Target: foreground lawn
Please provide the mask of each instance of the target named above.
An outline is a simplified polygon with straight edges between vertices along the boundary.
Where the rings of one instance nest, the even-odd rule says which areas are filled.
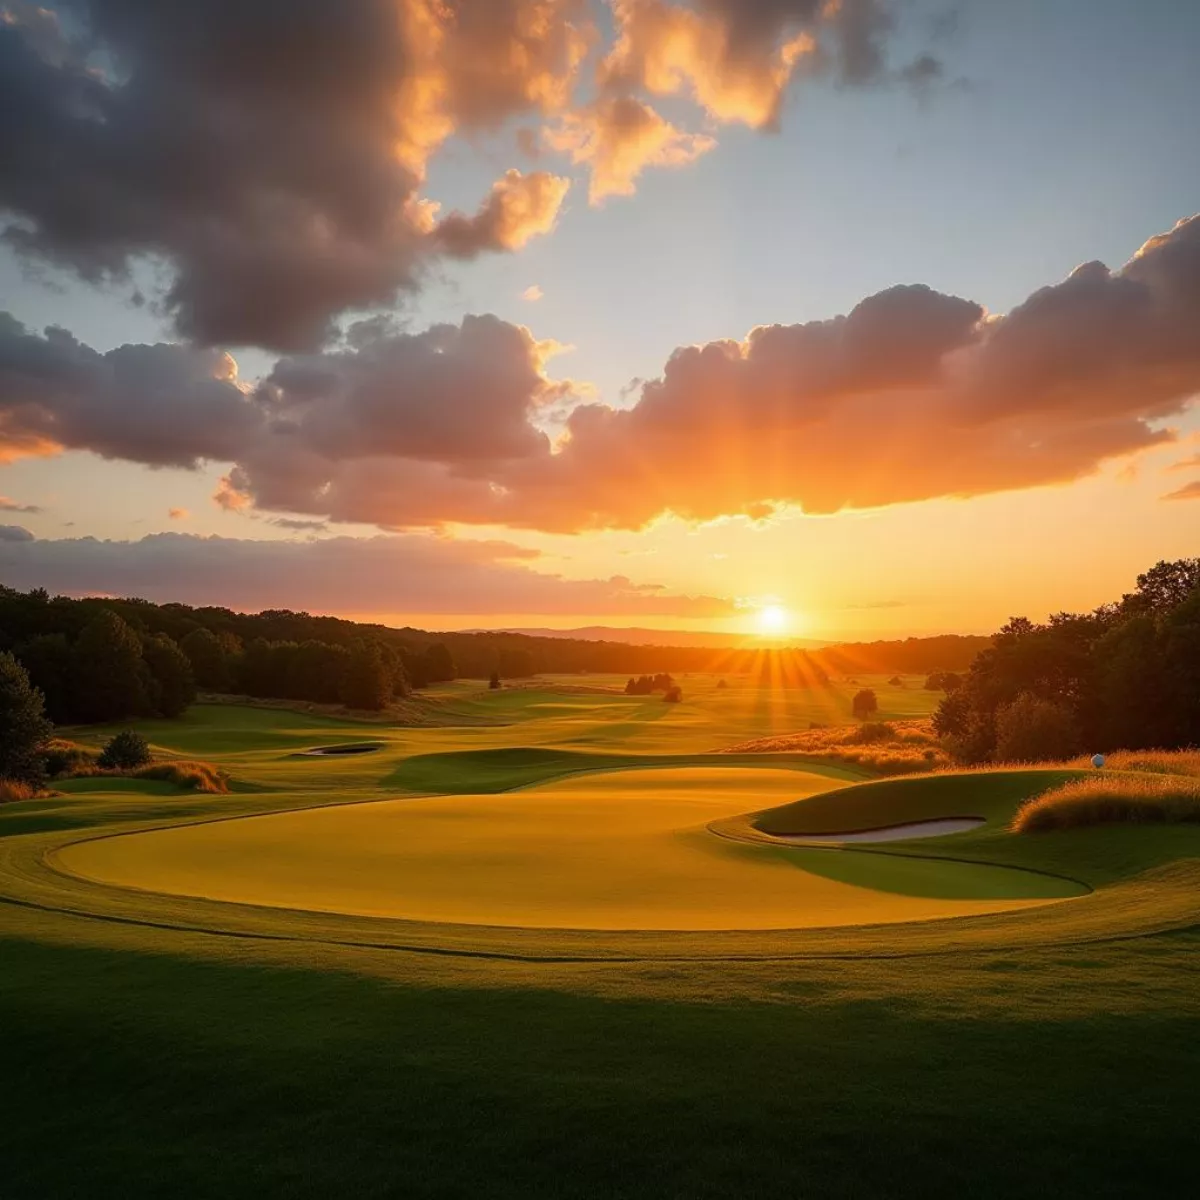
[[[63,796],[0,807],[0,1082],[7,1105],[0,1131],[0,1197],[568,1197],[985,1197],[1186,1195],[1191,1187],[1200,1008],[1200,831],[1098,829],[1018,839],[1004,830],[1012,810],[1045,773],[852,784],[852,773],[764,757],[715,763],[693,750],[719,721],[721,694],[680,715],[638,700],[530,693],[509,724],[419,730],[364,727],[276,711],[206,708],[150,730],[161,750],[212,758],[235,777],[231,795],[201,796],[119,779],[79,780]],[[139,835],[124,842],[371,812],[460,805],[456,896],[486,883],[489,854],[546,800],[598,821],[621,774],[647,801],[626,822],[655,824],[654,807],[700,805],[745,783],[746,813],[728,819],[733,836],[760,839],[968,811],[987,819],[978,831],[920,844],[898,843],[857,853],[730,843],[719,854],[778,856],[784,876],[798,863],[834,891],[913,897],[913,869],[945,884],[961,867],[985,880],[1014,865],[1083,881],[1094,893],[1018,912],[845,929],[685,933],[496,929],[303,913],[100,886],[55,871],[53,855],[80,838],[250,814],[281,814]],[[615,850],[608,879],[578,880],[619,906],[645,897],[647,872],[696,847],[670,833],[640,865],[633,844]],[[269,877],[278,838],[243,847],[247,879]],[[371,739],[379,751],[341,759],[297,756],[305,748]],[[421,871],[430,834],[404,824],[402,870]],[[363,829],[351,868],[385,838]],[[309,863],[310,889],[319,889],[328,858]]]

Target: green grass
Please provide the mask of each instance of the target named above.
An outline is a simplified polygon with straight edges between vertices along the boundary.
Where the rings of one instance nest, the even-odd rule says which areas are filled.
[[[1200,1007],[1200,830],[1111,827],[1016,837],[1004,825],[1035,780],[1028,771],[881,781],[832,790],[742,821],[743,835],[836,829],[953,813],[989,818],[972,834],[854,851],[770,849],[782,863],[819,855],[803,869],[833,873],[863,865],[911,890],[914,859],[1030,868],[1087,882],[1093,894],[1024,911],[863,928],[691,933],[494,929],[269,909],[101,887],[54,872],[43,857],[78,837],[452,789],[501,806],[557,789],[579,769],[746,770],[751,764],[702,752],[805,724],[811,696],[726,695],[685,681],[685,705],[600,696],[507,693],[496,708],[456,684],[475,724],[431,729],[369,727],[275,710],[199,706],[182,722],[141,725],[161,752],[211,760],[234,777],[229,796],[195,795],[142,781],[78,780],[54,798],[0,806],[0,1082],[7,1104],[0,1130],[0,1197],[551,1196],[1092,1197],[1187,1194],[1191,1186]],[[381,740],[378,753],[344,758],[292,757],[312,745]],[[730,841],[730,853],[759,854],[762,848]]]

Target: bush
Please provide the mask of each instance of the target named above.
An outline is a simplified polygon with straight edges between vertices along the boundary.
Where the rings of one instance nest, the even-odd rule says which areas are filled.
[[[853,744],[867,744],[890,741],[896,738],[896,731],[893,725],[886,722],[871,722],[867,721],[855,728],[846,741]]]
[[[143,736],[131,730],[126,730],[117,734],[107,742],[97,761],[99,767],[131,770],[149,763],[151,756],[149,744]]]
[[[664,693],[663,697],[664,701],[672,703],[678,703],[682,701],[683,697],[681,687],[677,685],[671,685]]]
[[[888,680],[889,686],[896,687],[900,687],[904,686],[903,679],[899,676],[893,676]]]
[[[1080,733],[1073,714],[1065,706],[1025,693],[997,711],[995,731],[996,739],[994,758],[1000,762],[1038,762],[1065,759],[1080,749]]]
[[[878,703],[876,695],[872,689],[863,689],[855,694],[852,703],[852,712],[857,719],[865,721],[878,712]]]
[[[1075,780],[1054,788],[1024,803],[1015,815],[1012,825],[1013,832],[1024,833],[1118,823],[1181,823],[1200,822],[1200,784],[1189,779],[1166,776],[1098,776]]]
[[[490,690],[499,690],[502,686],[498,671],[493,671],[490,676],[488,684]]]

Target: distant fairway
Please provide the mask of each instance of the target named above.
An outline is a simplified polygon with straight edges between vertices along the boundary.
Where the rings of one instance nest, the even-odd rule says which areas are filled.
[[[55,857],[61,868],[108,883],[236,902],[441,922],[542,928],[687,930],[800,928],[898,922],[999,911],[1083,893],[1084,888],[1039,874],[997,866],[741,844],[709,833],[708,822],[766,804],[794,801],[837,786],[827,777],[792,770],[693,767],[597,773],[500,796],[458,796],[324,808],[89,841],[67,847]]]

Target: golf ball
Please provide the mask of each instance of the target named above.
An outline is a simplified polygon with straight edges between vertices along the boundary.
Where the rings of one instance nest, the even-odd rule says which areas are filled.
[[[1092,765],[1096,768],[1102,768],[1105,764],[1105,756],[1101,754],[1097,754],[1092,757]]]

